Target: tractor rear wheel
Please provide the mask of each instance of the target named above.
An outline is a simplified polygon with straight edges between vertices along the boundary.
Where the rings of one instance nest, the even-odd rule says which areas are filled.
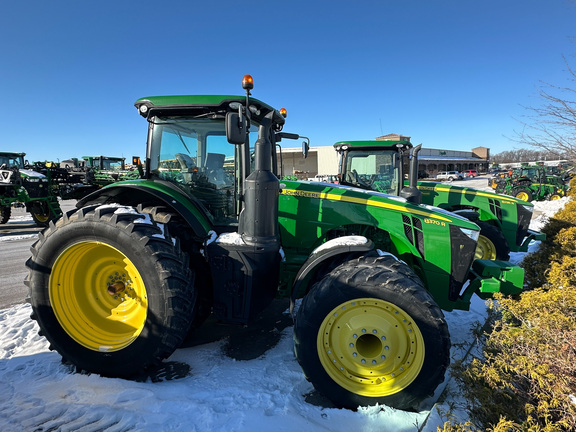
[[[11,207],[9,206],[0,206],[0,224],[4,224],[7,223],[11,216]]]
[[[562,198],[560,194],[558,193],[554,193],[550,195],[549,200],[557,200]]]
[[[77,369],[109,376],[130,378],[141,374],[148,368],[157,365],[177,348],[188,331],[195,301],[194,276],[188,265],[188,257],[182,253],[161,226],[131,207],[106,205],[83,208],[58,220],[39,235],[39,240],[32,246],[32,256],[26,264],[30,272],[25,282],[30,289],[30,301],[33,310],[32,317],[38,322],[41,333],[50,341],[51,347],[62,355],[64,361],[72,363]]]
[[[513,196],[521,200],[529,202],[533,200],[533,195],[532,191],[528,188],[524,187],[518,187],[513,190]]]
[[[487,222],[478,220],[473,221],[480,227],[480,235],[478,241],[475,255],[475,259],[502,260],[507,261],[509,258],[510,248],[506,239],[499,229]]]
[[[336,406],[355,409],[359,406],[383,404],[399,409],[416,409],[421,401],[432,394],[442,381],[449,362],[450,341],[448,328],[442,312],[414,272],[405,264],[392,256],[374,257],[365,256],[345,263],[332,271],[314,286],[304,299],[297,313],[294,334],[296,356],[306,376],[318,391],[330,399]]]

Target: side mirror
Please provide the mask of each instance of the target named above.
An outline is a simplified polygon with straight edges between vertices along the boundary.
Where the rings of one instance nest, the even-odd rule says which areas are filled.
[[[239,145],[245,143],[246,137],[246,130],[247,126],[245,117],[236,112],[227,112],[226,115],[225,122],[226,136],[229,143]]]
[[[303,141],[302,144],[302,148],[303,158],[306,159],[308,155],[309,149],[309,142],[307,141]]]
[[[276,132],[276,142],[280,142],[283,139],[289,139],[296,140],[300,138],[300,137],[298,134],[282,132],[278,132],[277,134]]]

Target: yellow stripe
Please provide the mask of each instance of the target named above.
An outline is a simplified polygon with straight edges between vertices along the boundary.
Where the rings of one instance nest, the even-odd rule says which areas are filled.
[[[466,189],[468,190],[460,190],[448,188],[444,188],[436,187],[433,189],[442,192],[448,192],[464,194],[470,193],[475,195],[482,196],[490,198],[494,198],[494,194],[490,193],[486,193],[481,191]],[[510,201],[502,197],[497,198],[505,204],[516,204],[512,201]]]
[[[321,192],[301,191],[293,189],[282,189],[281,194],[289,196],[299,196],[311,198],[326,199],[351,203],[375,207],[383,208],[400,212],[414,214],[426,217],[440,220],[448,222],[452,222],[452,220],[433,212],[427,212],[419,210],[410,210],[404,206],[372,200],[369,198],[360,198],[343,195]]]

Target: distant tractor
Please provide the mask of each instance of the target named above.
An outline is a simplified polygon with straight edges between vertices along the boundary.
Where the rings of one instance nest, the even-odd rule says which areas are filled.
[[[91,173],[89,177],[91,184],[99,186],[105,186],[118,181],[137,179],[141,176],[136,167],[126,168],[125,157],[93,156],[85,156],[82,158],[85,162],[86,170]]]
[[[7,152],[0,152],[0,225],[8,222],[11,216],[12,205],[20,204],[25,206],[27,212],[31,215],[34,222],[39,226],[47,226],[49,222],[62,214],[57,196],[53,194],[49,180],[45,175],[34,170],[24,158],[25,153]]]
[[[504,194],[512,196],[524,201],[533,201],[556,200],[561,198],[567,194],[569,187],[565,180],[560,176],[547,173],[546,167],[541,164],[534,166],[523,164],[520,168],[513,170],[511,175],[505,176],[494,180],[491,186],[498,192]]]
[[[378,403],[413,410],[441,383],[450,360],[450,337],[442,310],[468,309],[474,293],[488,299],[495,292],[518,294],[523,288],[523,269],[503,261],[474,260],[480,227],[455,213],[411,202],[407,199],[325,183],[279,180],[276,145],[284,139],[299,139],[299,135],[282,132],[286,120],[281,112],[250,96],[253,80],[247,75],[243,81],[246,96],[164,96],[140,98],[134,105],[147,122],[148,137],[143,178],[109,184],[79,201],[75,210],[66,213],[40,235],[27,262],[32,315],[52,347],[79,370],[115,377],[135,377],[165,360],[210,314],[222,322],[248,324],[278,296],[290,298],[295,310],[294,340],[296,358],[314,387],[340,407],[354,408]]]
[[[415,203],[435,206],[458,214],[476,223],[481,229],[475,258],[495,260],[508,260],[510,252],[526,252],[530,241],[544,239],[546,235],[529,230],[529,226],[533,211],[533,205],[520,200],[498,194],[461,186],[428,181],[417,181],[418,155],[421,145],[414,147],[408,140],[392,141],[354,141],[338,142],[334,146],[340,155],[339,174],[340,184],[352,186],[398,196],[403,196]],[[405,187],[405,178],[409,178],[409,188]]]

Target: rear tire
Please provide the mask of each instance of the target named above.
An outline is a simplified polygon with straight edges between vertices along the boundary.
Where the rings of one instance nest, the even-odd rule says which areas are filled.
[[[62,355],[64,361],[71,362],[77,369],[107,376],[130,378],[142,374],[146,369],[157,365],[178,347],[189,328],[196,295],[194,288],[194,275],[187,266],[188,259],[159,225],[130,207],[108,206],[92,206],[63,217],[43,231],[32,248],[32,256],[26,264],[30,272],[25,282],[30,289],[30,301],[33,311],[32,318],[38,321],[41,331],[53,348]]]
[[[445,371],[449,363],[450,341],[448,328],[442,312],[413,271],[405,264],[391,256],[375,257],[360,257],[344,264],[328,274],[310,290],[298,310],[294,330],[296,356],[306,376],[318,391],[330,399],[337,406],[352,409],[362,406],[384,404],[399,409],[416,409],[422,400],[431,395],[444,378]]]
[[[11,207],[9,206],[0,206],[0,224],[5,224],[7,223],[11,216]]]

